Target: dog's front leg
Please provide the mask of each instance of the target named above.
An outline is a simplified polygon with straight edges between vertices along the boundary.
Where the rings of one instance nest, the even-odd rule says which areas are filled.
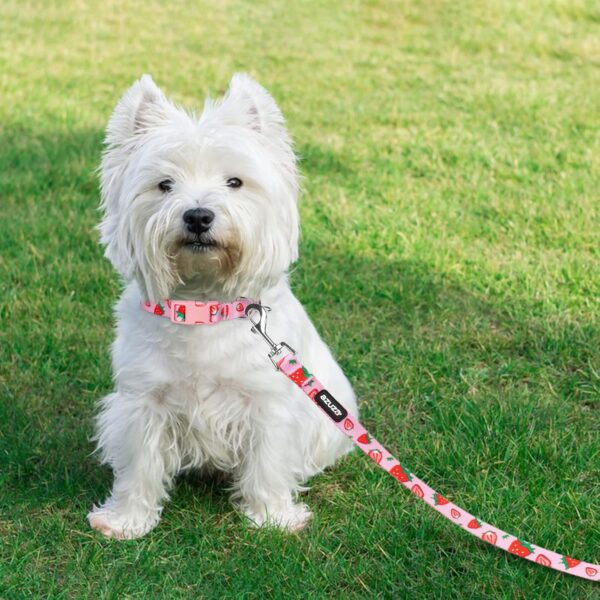
[[[158,523],[164,500],[167,496],[167,491],[178,468],[177,442],[169,415],[157,403],[155,395],[133,396],[117,392],[106,397],[102,403],[103,408],[98,418],[98,445],[104,461],[112,466],[115,477],[111,495],[101,506],[93,508],[88,517],[91,526],[108,537],[131,539],[143,536]]]
[[[255,526],[273,526],[292,531],[298,531],[306,526],[312,515],[306,505],[294,501],[296,490],[300,487],[299,474],[303,471],[302,454],[299,445],[293,441],[297,436],[297,428],[282,425],[274,420],[267,420],[254,429],[251,446],[235,479],[236,490],[233,497],[235,502]]]

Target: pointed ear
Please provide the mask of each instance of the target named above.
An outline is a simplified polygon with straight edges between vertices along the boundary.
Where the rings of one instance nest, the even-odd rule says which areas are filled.
[[[134,83],[119,101],[109,121],[106,136],[106,144],[110,146],[117,146],[123,144],[135,134],[141,132],[161,123],[166,117],[169,104],[163,93],[156,85],[150,75],[144,75]]]
[[[223,118],[232,124],[249,127],[265,135],[286,133],[283,115],[272,96],[258,83],[245,73],[237,73],[232,78],[227,92],[220,105],[220,111]]]

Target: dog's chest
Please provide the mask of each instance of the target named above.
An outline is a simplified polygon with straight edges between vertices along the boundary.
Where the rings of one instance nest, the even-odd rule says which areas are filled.
[[[245,372],[252,372],[254,363],[252,349],[249,345],[251,333],[243,326],[247,323],[237,321],[221,323],[217,325],[192,328],[186,327],[184,331],[176,330],[165,345],[163,359],[169,362],[169,370],[183,382],[204,389],[210,384],[222,387],[243,384]]]
[[[171,379],[163,396],[168,408],[178,425],[178,443],[191,466],[209,463],[221,469],[231,469],[238,465],[250,440],[258,404],[264,402],[264,393],[260,392],[264,384],[264,377],[272,376],[263,357],[259,356],[259,365],[265,364],[265,373],[261,376],[261,367],[256,365],[256,357],[248,346],[249,336],[238,338],[240,328],[226,327],[231,324],[219,324],[219,332],[214,327],[203,331],[186,332],[182,335],[178,330],[178,340],[171,340],[164,346],[162,359],[166,362]]]
[[[253,418],[252,399],[233,382],[201,379],[194,384],[189,383],[180,385],[171,396],[175,402],[176,420],[179,432],[177,442],[190,466],[200,466],[208,463],[225,470],[230,470],[238,466],[246,452],[251,437]]]

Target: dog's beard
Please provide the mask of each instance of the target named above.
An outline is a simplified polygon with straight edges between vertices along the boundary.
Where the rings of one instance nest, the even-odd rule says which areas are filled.
[[[224,295],[228,296],[233,293],[240,279],[241,251],[241,244],[232,237],[227,240],[218,240],[207,233],[194,236],[186,236],[177,243],[173,249],[171,262],[177,281],[176,292],[179,299],[185,299],[189,296],[197,300],[199,296],[221,297]]]

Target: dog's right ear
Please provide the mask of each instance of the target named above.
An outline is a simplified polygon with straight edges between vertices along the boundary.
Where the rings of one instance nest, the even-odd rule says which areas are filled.
[[[144,75],[134,83],[119,101],[108,123],[105,142],[109,146],[119,146],[131,139],[135,134],[143,132],[163,122],[168,114],[169,103],[163,93],[154,82],[150,75]]]
[[[118,103],[109,121],[105,141],[106,147],[104,152],[100,171],[101,177],[101,208],[104,214],[99,227],[101,234],[101,242],[106,246],[105,255],[127,281],[134,276],[136,265],[132,236],[126,209],[123,204],[127,178],[124,175],[128,168],[128,158],[144,132],[164,122],[168,117],[172,106],[149,75],[145,75],[134,83]]]

